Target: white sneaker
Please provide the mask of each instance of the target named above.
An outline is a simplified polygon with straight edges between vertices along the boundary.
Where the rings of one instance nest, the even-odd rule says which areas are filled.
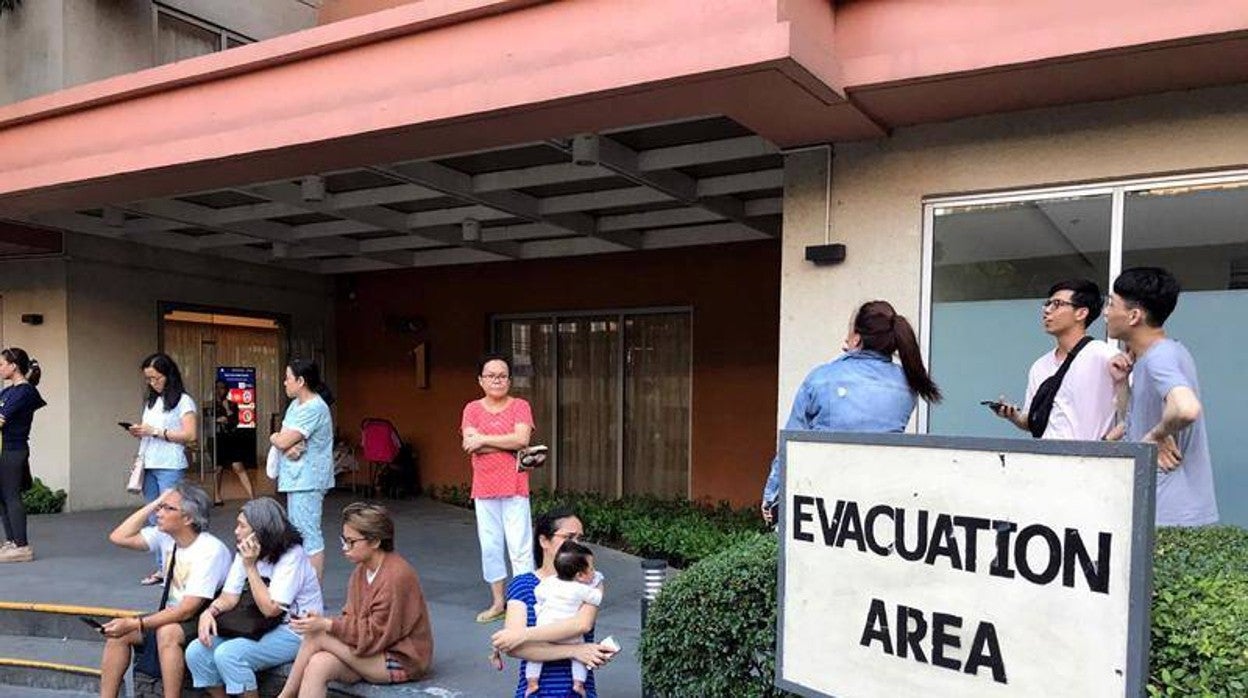
[[[0,551],[9,549],[17,547],[15,542],[10,540],[5,540],[0,546]]]
[[[29,545],[19,547],[15,545],[13,547],[0,549],[0,563],[11,563],[28,562],[33,561],[34,557],[33,550]]]

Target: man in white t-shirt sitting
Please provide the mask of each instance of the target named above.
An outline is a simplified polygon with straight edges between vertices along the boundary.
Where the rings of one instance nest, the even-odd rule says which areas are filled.
[[[1109,365],[1118,352],[1104,341],[1090,340],[1075,356],[1056,393],[1048,422],[1040,438],[1067,440],[1101,440],[1114,425],[1116,415],[1115,386]],[[1069,354],[1087,334],[1087,328],[1100,316],[1103,300],[1099,286],[1090,280],[1078,279],[1059,282],[1052,286],[1043,304],[1042,321],[1044,331],[1055,339],[1056,348],[1038,358],[1030,368],[1025,399],[1022,408],[1002,401],[992,409],[996,415],[1008,420],[1024,431],[1032,431],[1028,416],[1038,388],[1047,379],[1055,375]]]
[[[131,649],[153,639],[157,645],[165,697],[180,696],[185,669],[182,648],[195,635],[198,614],[214,598],[224,582],[232,561],[232,553],[222,542],[206,530],[211,503],[206,493],[195,485],[183,482],[132,514],[110,533],[109,541],[121,547],[141,551],[163,550],[165,564],[171,568],[164,571],[169,596],[163,607],[148,615],[115,619],[104,625],[101,631],[107,639],[101,662],[101,697],[112,698],[118,695],[131,657]],[[149,516],[155,513],[156,526],[143,527]]]

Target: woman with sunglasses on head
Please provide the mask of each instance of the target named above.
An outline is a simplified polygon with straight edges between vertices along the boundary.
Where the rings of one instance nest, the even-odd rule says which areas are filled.
[[[512,363],[505,355],[485,354],[478,363],[478,382],[484,396],[465,405],[461,420],[462,449],[470,455],[473,473],[471,495],[473,499],[482,558],[483,578],[491,587],[492,604],[476,616],[477,623],[486,623],[501,619],[505,613],[504,594],[508,559],[513,577],[533,570],[529,552],[532,542],[530,524],[529,473],[517,465],[516,451],[528,447],[534,428],[531,408],[527,401],[509,395]]]
[[[275,499],[264,497],[244,503],[234,530],[238,553],[233,560],[220,594],[199,616],[197,638],[186,648],[186,663],[192,674],[194,687],[205,691],[214,698],[223,698],[228,694],[255,698],[259,695],[256,672],[293,661],[300,647],[300,636],[291,629],[289,620],[311,613],[319,615],[324,611],[321,586],[302,546],[302,537],[289,521],[285,511]],[[275,626],[258,637],[235,637],[219,632],[217,618],[238,606],[244,590],[249,590],[256,608]]]
[[[521,659],[515,697],[523,698],[597,698],[594,673],[590,672],[583,686],[584,694],[574,691],[571,660],[576,659],[591,669],[602,666],[610,660],[615,651],[593,641],[593,631],[598,611],[598,606],[583,604],[573,618],[536,627],[536,587],[543,580],[556,575],[555,560],[557,552],[566,541],[580,541],[584,533],[582,521],[570,510],[554,510],[538,515],[532,552],[537,570],[517,575],[508,585],[506,595],[507,602],[504,628],[493,635],[492,643],[495,650]],[[528,693],[529,686],[525,670],[528,661],[543,662],[537,693]],[[579,639],[577,644],[562,644]]]
[[[434,647],[428,612],[417,573],[394,549],[394,524],[386,509],[379,505],[357,502],[344,508],[340,541],[344,556],[355,564],[348,586],[346,603],[340,616],[332,618],[313,613],[291,620],[291,628],[303,636],[303,641],[279,698],[325,696],[328,682],[391,684],[417,680],[429,671]]]
[[[197,434],[197,408],[195,402],[185,390],[180,370],[172,358],[165,353],[155,353],[145,358],[140,365],[147,388],[141,421],[127,428],[130,434],[140,440],[139,451],[144,464],[143,495],[148,503],[180,483],[189,464],[185,452],[186,445],[194,441]],[[157,548],[155,570],[139,582],[144,585],[163,585],[163,559],[161,550]],[[155,525],[154,517],[149,523]]]
[[[0,381],[7,381],[9,385],[0,390],[0,521],[3,525],[5,539],[0,548],[0,562],[16,563],[33,561],[35,555],[27,537],[27,518],[22,499],[23,483],[29,476],[29,440],[34,412],[46,405],[37,388],[41,375],[41,367],[22,349],[13,346],[0,352]]]

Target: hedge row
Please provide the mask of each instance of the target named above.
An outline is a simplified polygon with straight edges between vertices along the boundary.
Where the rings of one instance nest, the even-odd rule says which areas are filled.
[[[790,695],[773,687],[776,610],[777,536],[757,533],[734,547],[707,558],[667,584],[651,610],[641,645],[643,676],[658,696],[739,696],[751,698]],[[1248,696],[1248,530],[1232,527],[1208,527],[1196,529],[1158,529],[1154,560],[1154,585],[1148,692],[1150,696]]]
[[[611,499],[599,494],[553,492],[542,490],[531,494],[531,508],[535,514],[558,507],[568,507],[577,513],[585,526],[587,538],[591,541],[643,557],[666,559],[671,566],[682,568],[753,536],[764,529],[760,516],[755,509],[733,509],[726,501],[714,505],[682,499],[662,499],[650,496],[630,496],[619,499]],[[432,498],[460,506],[471,507],[470,490],[466,485],[429,488]]]

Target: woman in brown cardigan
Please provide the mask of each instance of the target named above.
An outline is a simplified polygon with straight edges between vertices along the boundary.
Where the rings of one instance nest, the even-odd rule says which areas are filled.
[[[340,617],[330,618],[312,614],[290,621],[291,628],[303,635],[302,645],[279,698],[305,698],[325,696],[329,681],[352,683],[363,680],[375,684],[401,683],[422,678],[430,668],[433,646],[428,613],[418,577],[414,569],[393,550],[394,525],[385,508],[379,505],[356,502],[344,508],[341,541],[344,555],[356,565],[348,584],[347,602]]]

